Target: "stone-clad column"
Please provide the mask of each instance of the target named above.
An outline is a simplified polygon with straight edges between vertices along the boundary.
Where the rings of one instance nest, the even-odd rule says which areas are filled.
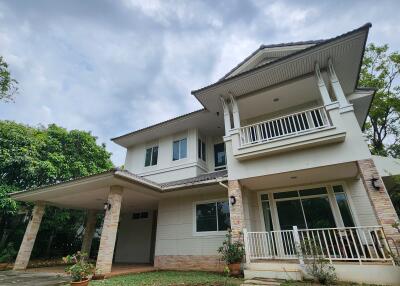
[[[114,250],[116,239],[121,208],[123,188],[120,186],[111,186],[110,191],[108,197],[108,201],[111,205],[110,209],[106,211],[104,219],[100,243],[96,265],[96,272],[100,274],[106,274],[111,272]]]
[[[228,199],[232,196],[235,197],[236,202],[233,206],[229,201],[230,207],[230,217],[232,234],[232,238],[235,240],[241,238],[241,233],[245,227],[244,214],[244,210],[242,192],[241,186],[239,180],[229,180],[228,183]]]
[[[365,188],[370,200],[379,224],[383,227],[385,234],[387,238],[391,238],[399,243],[400,238],[400,234],[396,229],[392,227],[392,224],[398,221],[399,219],[386,189],[375,165],[372,159],[367,159],[365,160],[361,160],[357,162],[359,170],[359,172]],[[380,181],[381,188],[377,191],[373,186],[371,181],[374,177]],[[389,243],[392,249],[394,250],[393,241],[389,239]]]
[[[21,270],[26,269],[30,258],[31,254],[36,238],[41,222],[43,216],[45,211],[45,204],[40,202],[35,205],[32,212],[32,216],[29,222],[24,235],[14,266],[13,270]]]
[[[86,222],[83,239],[82,242],[81,252],[86,253],[89,257],[93,238],[96,228],[97,211],[93,210],[88,210],[87,213]]]

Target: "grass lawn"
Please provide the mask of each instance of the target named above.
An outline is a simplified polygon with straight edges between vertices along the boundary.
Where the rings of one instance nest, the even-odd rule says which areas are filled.
[[[194,271],[182,272],[184,271],[158,271],[156,272],[150,272],[123,276],[119,276],[99,281],[91,281],[89,285],[96,286],[111,286],[130,285],[134,286],[138,285],[167,286],[171,286],[180,285],[178,286],[195,285],[199,286],[208,285],[224,285],[225,279],[226,279],[222,274],[206,272]],[[243,279],[235,278],[228,278],[228,282],[227,285],[232,286],[239,286],[243,281]]]

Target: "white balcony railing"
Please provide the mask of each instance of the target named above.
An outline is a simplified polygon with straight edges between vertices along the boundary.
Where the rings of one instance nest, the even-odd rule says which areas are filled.
[[[240,128],[240,138],[241,146],[245,146],[262,142],[266,142],[286,137],[290,137],[311,132],[316,130],[325,128],[330,126],[330,124],[324,107],[319,107],[280,117],[257,123],[245,126]]]
[[[306,259],[312,257],[313,253],[332,262],[335,261],[356,261],[360,263],[372,261],[389,261],[393,263],[393,258],[389,255],[390,249],[381,226],[372,226],[370,227],[323,228],[317,229],[298,229],[295,227],[291,230],[263,232],[250,232],[244,231],[245,246],[247,263],[257,260],[284,259],[298,259],[301,263]]]

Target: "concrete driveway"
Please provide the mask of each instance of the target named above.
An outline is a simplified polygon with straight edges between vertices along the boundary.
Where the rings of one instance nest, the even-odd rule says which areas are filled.
[[[29,286],[27,285],[47,286],[62,285],[69,282],[69,277],[64,275],[56,274],[58,273],[42,272],[16,271],[0,271],[0,285],[5,286]]]

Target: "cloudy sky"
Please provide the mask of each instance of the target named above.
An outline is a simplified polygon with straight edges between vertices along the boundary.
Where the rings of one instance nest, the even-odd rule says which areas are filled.
[[[125,152],[123,148],[111,142],[111,138],[202,107],[190,94],[191,90],[197,89],[218,79],[260,45],[285,42],[328,38],[356,28],[368,22],[373,24],[369,38],[370,42],[389,44],[392,49],[400,50],[400,28],[399,21],[400,1],[309,1],[176,1],[129,0],[67,1],[34,1],[0,0],[0,53],[9,64],[14,77],[19,81],[20,91],[14,103],[0,103],[0,119],[6,119],[33,125],[55,123],[69,129],[91,130],[100,143],[105,142],[115,164],[123,164]]]

